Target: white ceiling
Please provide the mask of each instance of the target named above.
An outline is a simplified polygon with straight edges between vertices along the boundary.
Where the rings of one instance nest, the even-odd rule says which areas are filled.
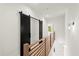
[[[69,8],[70,8],[74,7],[79,6],[79,4],[75,3],[77,4],[73,3],[75,4],[71,3],[27,3],[26,5],[30,7],[37,15],[39,17],[53,17],[58,16],[65,13],[65,11]]]
[[[73,8],[74,6],[74,10],[76,6],[77,7],[79,8],[79,4],[77,3],[18,3],[20,4],[15,3],[15,4],[4,4],[7,5],[11,6],[9,5],[13,6],[12,5],[14,6],[15,5],[15,6],[20,5],[24,5],[30,7],[30,9],[34,11],[36,14],[38,18],[44,17],[48,17],[46,18],[50,17],[54,17],[64,14],[67,9],[69,8]],[[1,4],[0,3],[0,5],[1,5]],[[3,4],[2,3],[2,5],[3,5]],[[13,8],[13,7],[12,6],[12,8]]]

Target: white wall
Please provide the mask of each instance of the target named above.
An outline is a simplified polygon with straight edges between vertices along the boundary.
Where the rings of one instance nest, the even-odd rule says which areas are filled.
[[[29,14],[34,17],[36,17],[35,14],[31,11],[32,10],[25,5],[23,4],[0,4],[0,55],[20,55],[20,17],[18,12],[22,10],[24,12],[22,13]]]
[[[52,18],[47,19],[48,24],[53,24],[54,25],[55,35],[55,39],[56,39],[54,43],[53,48],[55,47],[55,56],[59,56],[62,55],[60,56],[64,55],[64,50],[63,52],[64,48],[63,45],[64,47],[65,34],[65,15],[62,15]],[[52,51],[52,50],[51,49],[51,51]]]
[[[41,18],[41,19],[43,22],[43,38],[47,37],[48,33],[48,27],[46,26],[48,26],[47,23],[46,19],[45,18]]]
[[[79,45],[78,47],[79,43],[79,7],[75,6],[76,7],[69,8],[67,12],[66,13],[66,19],[65,17],[66,23],[65,22],[66,30],[66,43],[65,41],[66,45],[65,50],[65,55],[78,56],[79,56]],[[72,27],[69,31],[68,27],[70,26],[67,26],[73,22],[74,20],[75,24],[74,26],[75,26],[73,31]]]

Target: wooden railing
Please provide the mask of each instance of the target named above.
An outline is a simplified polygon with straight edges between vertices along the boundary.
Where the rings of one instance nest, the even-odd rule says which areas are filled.
[[[55,39],[53,39],[55,38],[51,36],[53,36],[51,33],[51,35],[47,37],[42,39],[35,43],[30,45],[26,43],[25,45],[24,43],[24,53],[23,51],[24,56],[47,56],[49,53],[51,49]]]

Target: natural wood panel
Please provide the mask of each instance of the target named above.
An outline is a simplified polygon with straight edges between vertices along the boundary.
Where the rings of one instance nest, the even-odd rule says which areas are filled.
[[[46,55],[48,55],[50,51],[50,37],[49,35],[46,39]]]
[[[23,51],[24,56],[29,56],[29,44],[25,43],[27,44],[24,44],[24,51],[23,49],[24,53]]]
[[[55,37],[55,34],[52,34],[47,37],[42,39],[35,43],[30,45],[28,44],[24,44],[24,56],[47,56],[49,53],[51,49],[51,48],[53,45],[55,39],[54,35]]]
[[[34,55],[40,51],[40,49],[44,46],[43,42],[37,49],[32,50],[31,56],[32,55]],[[30,50],[30,52],[31,52],[31,51]]]

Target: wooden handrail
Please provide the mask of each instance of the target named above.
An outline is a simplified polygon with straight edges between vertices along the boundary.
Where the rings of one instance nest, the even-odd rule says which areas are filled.
[[[30,45],[28,44],[24,44],[24,54],[23,52],[24,56],[47,56],[49,53],[51,49],[54,42],[54,38],[53,40],[54,37],[52,37],[52,33],[51,35],[38,41],[35,43]]]
[[[40,40],[36,42],[30,45],[29,44],[29,48],[33,46],[43,40]]]

